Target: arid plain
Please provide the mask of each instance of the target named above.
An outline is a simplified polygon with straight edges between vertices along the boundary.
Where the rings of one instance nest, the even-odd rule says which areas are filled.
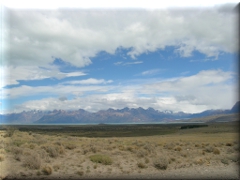
[[[239,122],[225,122],[219,123],[205,124],[208,126],[193,126],[188,129],[186,124],[154,125],[104,125],[82,126],[44,126],[40,127],[26,126],[1,126],[0,139],[0,175],[1,179],[74,179],[117,179],[122,178],[131,179],[135,178],[172,179],[239,179]]]

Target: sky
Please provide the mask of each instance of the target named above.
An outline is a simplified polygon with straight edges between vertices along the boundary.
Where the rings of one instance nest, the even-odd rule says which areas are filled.
[[[151,107],[160,111],[170,110],[174,112],[198,113],[210,109],[230,109],[238,100],[238,81],[239,77],[237,65],[237,13],[232,9],[238,4],[234,2],[217,4],[215,1],[209,4],[182,4],[178,5],[172,4],[164,4],[158,7],[150,1],[138,1],[139,3],[129,3],[125,6],[120,4],[114,5],[108,2],[108,7],[97,4],[91,6],[91,2],[73,8],[71,2],[69,6],[65,4],[48,3],[49,7],[36,5],[31,7],[22,6],[24,3],[17,4],[10,0],[1,7],[1,38],[2,42],[0,72],[0,114],[36,110],[52,110],[56,109],[69,110],[83,109],[92,112],[110,109],[121,109],[125,107],[134,108],[141,107],[145,109]]]

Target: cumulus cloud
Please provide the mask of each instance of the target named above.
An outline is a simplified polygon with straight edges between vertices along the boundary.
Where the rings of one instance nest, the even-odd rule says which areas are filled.
[[[210,57],[211,56],[217,57],[220,51],[229,52],[236,52],[237,48],[236,29],[235,24],[236,14],[216,8],[212,9],[181,10],[176,11],[167,9],[163,10],[99,10],[30,10],[26,11],[22,10],[8,10],[6,16],[6,22],[3,31],[4,39],[4,48],[3,46],[4,59],[3,64],[20,65],[34,65],[43,66],[48,64],[55,60],[51,57],[57,57],[78,67],[83,67],[91,64],[91,57],[95,57],[99,51],[104,51],[113,55],[118,47],[130,49],[127,54],[135,60],[139,54],[156,51],[158,49],[163,49],[167,46],[173,46],[177,47],[176,53],[183,57],[191,56],[193,50],[196,50]]]
[[[53,109],[77,109],[81,108],[93,112],[111,107],[116,109],[120,109],[127,106],[132,108],[141,107],[145,108],[152,107],[158,110],[171,110],[175,112],[181,111],[193,113],[196,112],[200,112],[209,109],[230,109],[238,99],[238,93],[237,84],[234,84],[233,78],[236,76],[231,72],[219,70],[204,70],[194,75],[183,77],[177,77],[170,79],[162,79],[154,82],[150,81],[123,85],[93,85],[89,86],[83,84],[82,86],[68,85],[56,85],[51,87],[45,86],[36,87],[24,86],[9,89],[6,91],[5,98],[11,98],[13,99],[18,97],[36,95],[49,95],[49,97],[62,94],[75,95],[76,97],[63,102],[65,104],[59,103],[59,99],[50,98],[46,98],[39,100],[31,100],[19,105],[14,110],[18,111],[30,109],[53,110]]]

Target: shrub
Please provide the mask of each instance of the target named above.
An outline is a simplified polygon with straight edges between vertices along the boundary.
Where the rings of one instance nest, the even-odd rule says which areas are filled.
[[[5,137],[12,137],[16,129],[17,128],[11,127],[7,127],[6,132],[4,136]]]
[[[227,148],[227,154],[229,154],[234,153],[234,149],[230,148]]]
[[[229,164],[227,159],[225,158],[223,159],[221,159],[221,161],[223,164],[227,164],[228,165]]]
[[[213,151],[214,154],[220,154],[220,150],[216,148],[214,148]]]
[[[54,165],[53,168],[55,171],[59,170],[60,169],[60,165]]]
[[[4,156],[2,155],[0,155],[0,162],[4,160]]]
[[[144,150],[138,150],[136,154],[138,158],[139,157],[144,157],[149,154],[148,153],[148,152]]]
[[[146,164],[150,162],[148,158],[145,158],[145,162]]]
[[[59,154],[55,147],[56,146],[44,146],[44,148],[49,155],[49,156],[55,158],[56,156],[57,158]]]
[[[25,157],[23,164],[24,166],[29,168],[32,169],[39,169],[41,165],[41,160],[39,156],[40,155],[33,153],[35,154],[28,155],[30,156]]]
[[[205,148],[205,152],[211,153],[212,151],[213,153],[213,147],[212,146],[208,146]]]
[[[195,159],[194,163],[198,165],[202,165],[204,162],[204,160],[200,158],[196,158],[198,159]]]
[[[77,171],[77,174],[81,176],[85,174],[84,173],[83,171]]]
[[[173,149],[176,151],[181,151],[183,149],[179,146],[178,146]]]
[[[233,146],[233,143],[228,142],[227,144],[226,142],[226,146]]]
[[[98,154],[90,156],[90,159],[92,162],[101,163],[105,165],[111,165],[112,164],[112,160],[109,156],[105,155],[101,155]]]
[[[237,155],[232,155],[228,156],[228,158],[230,161],[237,162],[239,161],[239,156]]]
[[[239,145],[238,146],[237,144],[233,146],[233,148],[235,151],[239,151],[240,150]]]
[[[163,169],[163,170],[167,169],[168,165],[168,163],[169,163],[167,158],[165,157],[160,157],[154,161],[154,167],[158,169]]]
[[[18,147],[13,147],[11,150],[12,153],[16,155],[19,154],[23,154],[23,149]]]
[[[15,160],[20,161],[21,161],[21,154],[15,154],[14,157]]]
[[[52,168],[49,166],[45,166],[44,168],[43,166],[42,172],[46,175],[50,175],[52,172]]]
[[[76,148],[76,145],[72,143],[67,143],[69,144],[65,144],[65,148],[71,150]]]
[[[140,168],[146,168],[148,167],[141,162],[140,162],[136,165]]]
[[[63,154],[64,152],[64,148],[63,150],[62,146],[44,146],[40,147],[43,148],[49,155],[51,157],[55,158],[59,156],[59,154]]]
[[[173,143],[169,143],[164,146],[164,147],[169,150],[173,149],[175,146]]]
[[[150,153],[153,153],[155,149],[155,146],[151,145],[153,144],[148,143],[142,147]]]

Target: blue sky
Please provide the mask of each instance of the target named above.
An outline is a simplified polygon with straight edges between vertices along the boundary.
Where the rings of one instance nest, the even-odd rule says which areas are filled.
[[[214,8],[192,9],[158,9],[154,10],[142,9],[109,10],[105,9],[84,9],[66,10],[61,9],[47,10],[28,10],[4,9],[3,44],[1,67],[1,93],[0,97],[1,113],[17,112],[33,110],[48,110],[61,109],[70,110],[83,109],[93,112],[110,108],[121,109],[125,107],[134,108],[141,107],[145,108],[152,107],[160,111],[169,110],[176,112],[180,111],[192,113],[200,112],[209,109],[230,109],[238,99],[238,93],[237,84],[238,80],[237,57],[236,52],[237,48],[236,31],[236,13],[232,12],[233,5],[225,4]]]

